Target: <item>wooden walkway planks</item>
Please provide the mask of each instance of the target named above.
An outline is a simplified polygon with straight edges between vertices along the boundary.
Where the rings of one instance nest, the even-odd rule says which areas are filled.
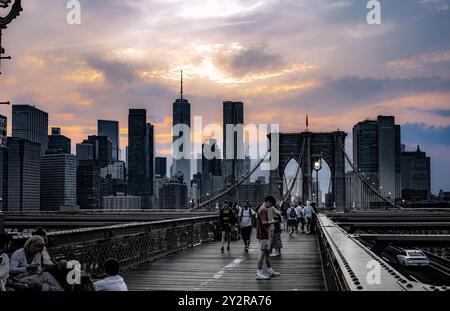
[[[230,252],[220,253],[220,242],[212,242],[174,254],[160,260],[147,264],[142,265],[126,272],[124,277],[129,289],[133,291],[170,290],[191,291],[201,290],[224,291],[238,291],[242,290],[255,291],[262,290],[291,291],[325,290],[322,266],[316,235],[298,234],[291,238],[283,231],[283,255],[272,259],[274,269],[283,275],[266,281],[255,281],[256,266],[259,253],[259,245],[253,237],[249,255],[244,252],[242,240],[233,242]]]

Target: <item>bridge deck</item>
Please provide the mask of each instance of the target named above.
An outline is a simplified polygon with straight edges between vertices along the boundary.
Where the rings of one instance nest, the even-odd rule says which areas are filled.
[[[253,237],[249,255],[243,252],[243,241],[236,241],[232,243],[230,252],[220,253],[220,242],[209,243],[171,255],[158,261],[143,265],[128,271],[123,275],[130,290],[138,291],[159,290],[180,290],[184,291],[207,290],[217,291],[244,290],[254,291],[265,290],[289,291],[294,290],[304,291],[317,290],[325,290],[325,286],[321,260],[317,239],[315,235],[299,234],[291,238],[284,231],[282,235],[284,247],[283,255],[272,260],[274,269],[283,275],[266,281],[255,281],[256,266],[259,253],[258,242]]]

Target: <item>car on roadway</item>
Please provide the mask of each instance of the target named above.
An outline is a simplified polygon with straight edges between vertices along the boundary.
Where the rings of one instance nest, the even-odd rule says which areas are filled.
[[[428,257],[420,250],[412,249],[408,249],[410,250],[402,250],[398,256],[397,254],[397,260],[400,265],[405,267],[418,266],[429,266],[430,263]]]

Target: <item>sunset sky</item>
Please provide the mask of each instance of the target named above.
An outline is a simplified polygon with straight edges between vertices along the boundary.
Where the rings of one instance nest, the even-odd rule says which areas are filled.
[[[0,81],[0,101],[34,105],[48,112],[50,126],[61,127],[64,135],[69,136],[74,144],[81,142],[88,135],[96,134],[96,119],[120,120],[122,150],[127,144],[128,108],[147,108],[149,121],[156,125],[157,153],[164,156],[170,153],[172,104],[179,94],[179,70],[185,71],[185,97],[192,103],[192,115],[202,115],[207,123],[222,123],[222,102],[227,99],[245,102],[245,123],[280,123],[282,132],[302,131],[305,127],[305,113],[309,114],[311,131],[324,131],[340,129],[350,132],[355,123],[382,114],[396,116],[397,122],[402,125],[402,142],[412,151],[418,145],[432,157],[432,190],[434,194],[441,188],[450,189],[450,0],[382,0],[382,25],[366,24],[366,1],[360,0],[241,0],[80,0],[82,11],[82,25],[69,25],[66,21],[66,0],[24,0],[22,13],[3,34],[3,45],[14,60],[2,62]],[[0,113],[7,116],[10,125],[11,107],[0,107]],[[349,133],[347,148],[351,148],[351,133]]]

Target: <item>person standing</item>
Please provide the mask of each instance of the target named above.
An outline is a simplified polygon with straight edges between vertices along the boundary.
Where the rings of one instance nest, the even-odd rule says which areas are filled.
[[[292,236],[294,233],[295,228],[297,224],[297,213],[295,208],[293,204],[291,204],[287,211],[288,226],[288,230],[290,230],[289,236]]]
[[[312,226],[312,222],[313,216],[315,213],[315,212],[311,205],[309,201],[307,201],[307,203],[305,207],[303,209],[303,215],[305,219],[306,225],[306,229],[308,234],[311,233]]]
[[[230,206],[228,202],[225,202],[222,210],[220,211],[219,220],[220,229],[222,233],[221,240],[222,243],[221,252],[224,253],[224,250],[225,238],[227,238],[228,245],[227,246],[227,251],[230,251],[231,233],[232,228],[233,226],[236,222],[236,217]]]
[[[270,211],[276,202],[273,196],[269,196],[265,198],[263,205],[259,209],[257,215],[257,238],[260,244],[260,253],[258,261],[256,277],[257,280],[266,280],[272,277],[279,276],[281,274],[273,270],[270,258],[270,244],[271,226],[277,222],[276,220],[271,220]],[[264,261],[266,262],[267,270],[268,275],[263,274],[263,265]]]
[[[269,255],[272,257],[276,257],[281,255],[281,250],[283,246],[281,238],[282,229],[281,226],[282,220],[282,216],[278,214],[274,215],[274,220],[277,221],[274,225],[275,229],[274,228],[273,240],[272,249],[272,253]]]
[[[243,208],[241,208],[239,216],[239,219],[242,237],[244,242],[245,252],[248,253],[249,251],[249,247],[250,243],[253,224],[255,220],[255,217],[256,213],[251,207],[249,201],[246,201]]]

